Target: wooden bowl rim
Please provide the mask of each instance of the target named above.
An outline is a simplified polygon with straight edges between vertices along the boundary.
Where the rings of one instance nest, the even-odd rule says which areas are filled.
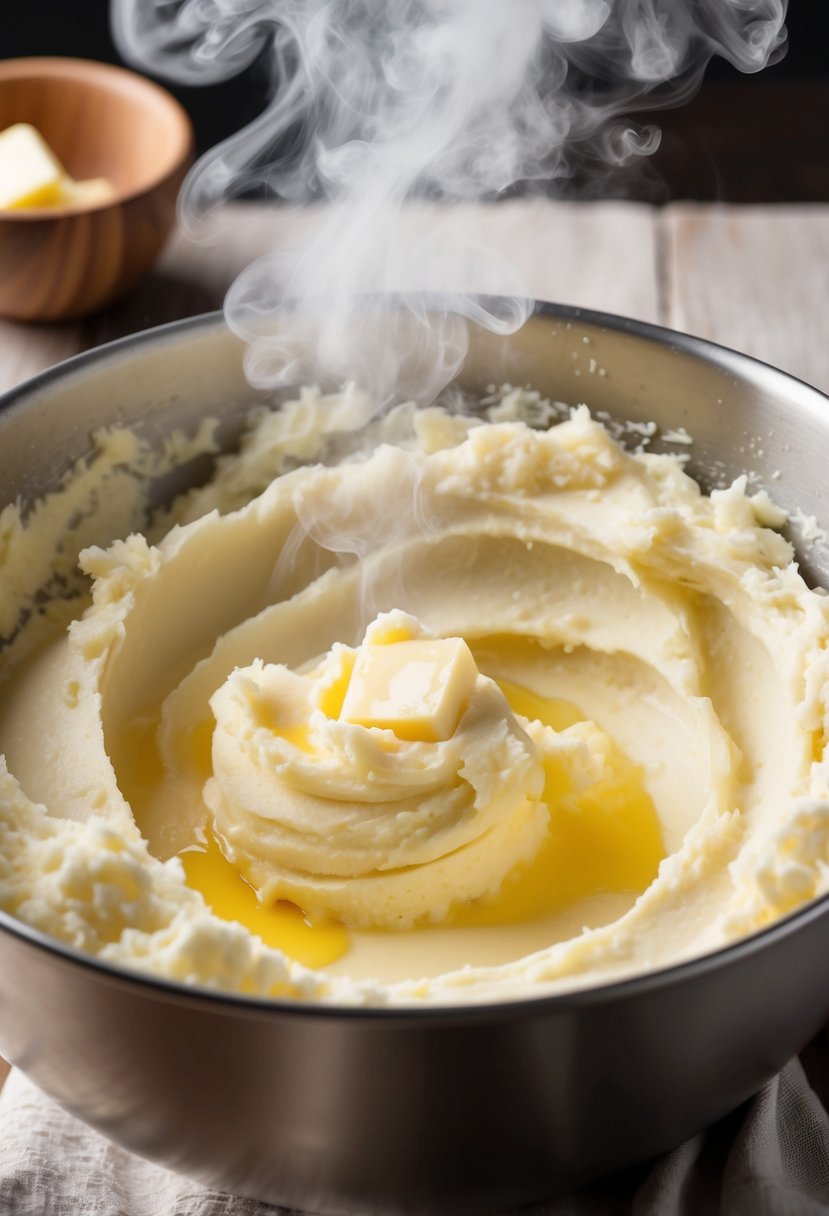
[[[142,109],[155,108],[172,124],[173,146],[161,169],[145,183],[135,188],[118,192],[105,201],[85,206],[54,206],[47,208],[23,208],[0,211],[0,222],[47,222],[103,211],[149,194],[180,170],[192,158],[195,140],[192,124],[185,109],[170,92],[155,82],[127,68],[94,60],[59,56],[32,56],[0,61],[0,82],[41,77],[92,82],[105,86],[104,91],[131,94],[139,101]]]

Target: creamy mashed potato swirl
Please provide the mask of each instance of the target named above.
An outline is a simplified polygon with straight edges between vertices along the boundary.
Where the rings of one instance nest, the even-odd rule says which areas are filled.
[[[745,480],[705,497],[673,457],[626,453],[583,408],[545,432],[521,422],[522,393],[509,394],[488,420],[403,408],[373,426],[374,449],[336,465],[286,469],[297,433],[305,460],[321,449],[333,413],[347,431],[349,395],[331,401],[311,392],[274,415],[260,417],[240,456],[224,458],[211,485],[180,500],[157,533],[84,550],[80,563],[92,580],[92,603],[7,679],[0,715],[0,908],[72,945],[175,979],[261,995],[336,1002],[396,1004],[506,999],[598,983],[680,961],[752,932],[829,889],[829,607],[825,596],[807,588],[777,527],[785,521],[765,494],[749,495]],[[265,897],[292,898],[310,914],[388,927],[444,918],[453,904],[482,906],[539,849],[546,830],[580,815],[574,791],[598,789],[617,745],[638,769],[659,814],[665,857],[641,893],[578,903],[546,941],[530,936],[523,954],[495,964],[470,961],[427,976],[350,976],[348,955],[337,969],[310,971],[211,910],[186,881],[180,853],[206,823],[214,828],[227,854]],[[448,745],[385,739],[320,711],[318,683],[337,655],[359,646],[372,619],[404,612],[430,637],[466,639],[483,673]],[[530,708],[510,709],[496,683],[574,704],[580,720],[553,728]],[[263,701],[293,707],[277,724],[260,716]],[[364,420],[367,403],[354,393],[354,415]]]
[[[346,924],[406,928],[420,918],[442,921],[450,907],[497,891],[508,872],[537,853],[549,816],[542,798],[544,775],[536,749],[511,712],[495,682],[478,675],[456,727],[448,739],[428,741],[401,739],[392,731],[328,717],[320,706],[328,690],[346,677],[357,651],[337,644],[327,659],[311,676],[298,675],[285,666],[261,664],[234,671],[210,701],[217,723],[212,740],[212,775],[203,793],[228,854],[238,863],[265,900],[289,899],[312,917],[330,914]],[[370,625],[364,642],[369,646],[389,630],[413,640],[424,635],[415,619],[395,611]]]

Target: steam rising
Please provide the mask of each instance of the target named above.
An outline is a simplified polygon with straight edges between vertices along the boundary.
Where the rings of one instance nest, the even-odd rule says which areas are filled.
[[[440,223],[419,223],[413,200],[432,197],[448,202],[493,199],[516,187],[564,189],[578,166],[622,166],[656,150],[660,134],[619,119],[639,108],[679,104],[696,90],[709,59],[718,53],[744,72],[757,71],[784,52],[785,0],[186,0],[112,0],[114,33],[124,56],[154,73],[185,84],[213,83],[233,76],[266,55],[273,88],[271,103],[257,120],[203,157],[189,174],[180,199],[181,222],[196,236],[201,219],[226,200],[258,186],[290,206],[321,198],[333,204],[304,247],[262,258],[242,272],[224,302],[228,325],[247,342],[246,374],[258,386],[289,387],[308,380],[336,384],[355,378],[370,389],[380,405],[400,396],[433,397],[454,375],[467,352],[466,318],[501,333],[516,330],[531,311],[512,270],[470,241],[456,209],[445,208]],[[429,292],[448,292],[431,311]]]

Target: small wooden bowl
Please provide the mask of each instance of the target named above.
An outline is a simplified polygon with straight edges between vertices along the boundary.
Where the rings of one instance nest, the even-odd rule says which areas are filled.
[[[173,227],[178,190],[192,158],[193,136],[190,120],[178,102],[162,88],[130,71],[96,62],[65,58],[30,58],[0,62],[0,130],[20,121],[33,124],[53,149],[69,175],[77,180],[105,176],[115,189],[114,198],[94,206],[34,208],[0,212],[0,316],[22,320],[52,321],[86,315],[129,290],[153,265]]]

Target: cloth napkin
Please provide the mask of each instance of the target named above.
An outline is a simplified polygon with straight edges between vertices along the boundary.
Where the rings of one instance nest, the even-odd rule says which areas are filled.
[[[625,1171],[576,1194],[522,1210],[520,1216],[827,1216],[829,1209],[829,1036],[826,1032],[750,1101],[712,1127],[656,1162]],[[287,1209],[219,1193],[120,1149],[60,1109],[21,1074],[13,1070],[0,1096],[0,1213],[4,1216],[289,1216]]]

